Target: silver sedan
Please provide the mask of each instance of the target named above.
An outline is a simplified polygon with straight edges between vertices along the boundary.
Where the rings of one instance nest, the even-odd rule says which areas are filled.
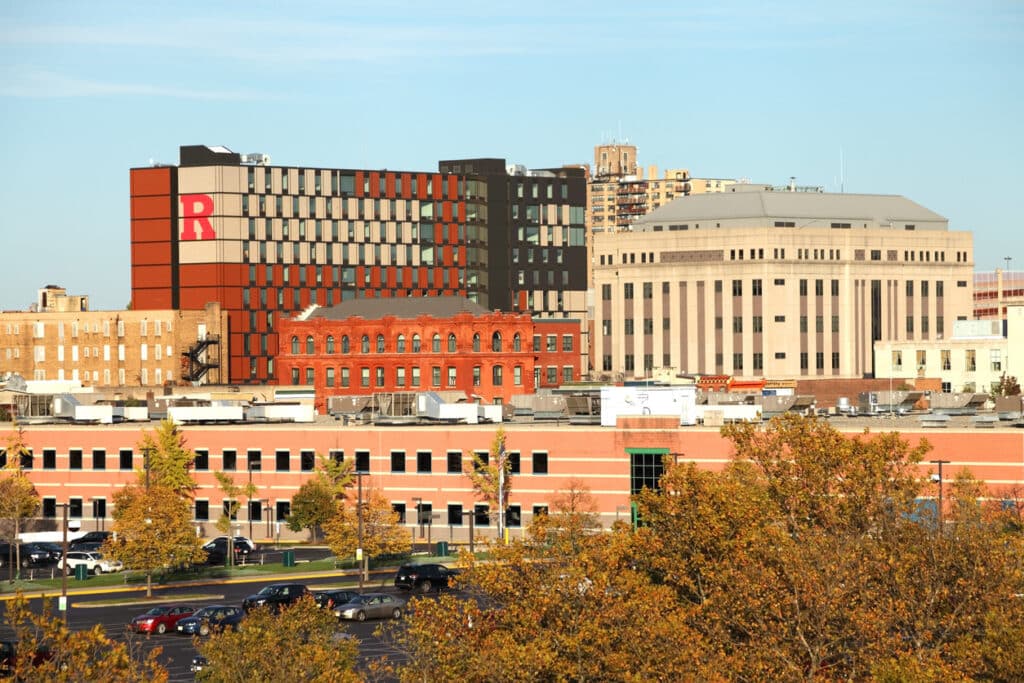
[[[392,618],[397,619],[401,618],[406,604],[404,600],[395,596],[384,593],[367,593],[356,596],[346,603],[335,607],[333,613],[337,618],[349,620],[364,621],[368,618]]]

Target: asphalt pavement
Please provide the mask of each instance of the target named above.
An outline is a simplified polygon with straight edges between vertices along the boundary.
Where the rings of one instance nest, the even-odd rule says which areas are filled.
[[[154,605],[184,601],[199,607],[212,604],[240,605],[245,597],[256,592],[264,585],[282,580],[304,582],[312,591],[333,587],[352,587],[357,578],[356,570],[340,570],[303,573],[299,570],[280,574],[268,573],[242,579],[202,579],[159,586],[154,585],[154,598],[146,599],[144,586],[124,586],[93,588],[86,586],[74,586],[75,581],[69,581],[68,600],[68,622],[73,630],[83,630],[101,624],[109,638],[129,642],[138,656],[143,657],[155,646],[163,647],[158,660],[167,668],[171,681],[194,681],[189,668],[196,651],[191,638],[169,633],[162,636],[129,633],[126,628],[132,617],[142,614]],[[401,654],[373,635],[380,622],[369,620],[363,623],[345,622],[341,626],[360,639],[360,668],[365,667],[370,660],[382,657],[400,660]],[[408,597],[405,591],[396,590],[393,585],[394,567],[371,572],[364,590],[396,593]],[[326,549],[303,548],[295,553],[297,561],[319,559],[330,555]],[[38,594],[29,594],[32,608],[41,611],[42,601]],[[4,621],[0,634],[8,635],[11,631]],[[51,608],[56,609],[56,597],[51,589],[47,595],[54,599]],[[7,600],[3,600],[0,607],[5,613]],[[197,595],[203,596],[199,601],[188,597]],[[136,594],[139,600],[129,600]]]

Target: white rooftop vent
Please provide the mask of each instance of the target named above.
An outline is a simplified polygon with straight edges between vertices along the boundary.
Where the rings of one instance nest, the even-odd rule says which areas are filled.
[[[241,164],[268,166],[271,162],[270,154],[261,153],[241,154]]]

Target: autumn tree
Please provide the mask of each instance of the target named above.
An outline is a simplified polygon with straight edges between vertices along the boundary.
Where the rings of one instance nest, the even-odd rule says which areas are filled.
[[[263,607],[250,613],[238,629],[215,632],[207,638],[194,640],[198,652],[208,660],[208,666],[197,676],[198,680],[220,683],[247,683],[251,681],[308,681],[320,683],[352,683],[362,680],[355,668],[358,653],[356,640],[347,637],[339,631],[337,619],[329,611],[318,608],[311,598],[305,598],[275,615]]]
[[[103,547],[104,552],[124,563],[125,567],[145,573],[147,597],[152,597],[152,575],[157,572],[201,562],[206,558],[200,541],[191,524],[192,511],[190,503],[171,488],[160,484],[146,489],[139,486],[127,486],[114,493],[113,529],[116,534],[107,540]]]
[[[672,588],[680,602],[696,607],[685,621],[717,655],[717,666],[727,677],[752,680],[961,680],[994,676],[993,663],[1013,658],[1006,650],[987,646],[997,633],[1008,643],[1024,624],[1024,601],[1005,599],[1020,587],[1020,534],[1010,533],[1002,512],[977,503],[987,495],[982,485],[963,474],[950,486],[946,530],[922,513],[920,498],[937,494],[919,466],[929,447],[923,440],[914,445],[893,434],[845,436],[822,421],[786,415],[763,426],[737,425],[723,429],[735,446],[735,459],[722,473],[702,471],[689,464],[667,464],[658,491],[644,490],[636,498],[642,525],[633,536],[630,558],[657,582]]]
[[[192,525],[192,499],[196,486],[192,471],[196,454],[187,447],[184,435],[172,421],[164,419],[154,431],[145,433],[138,446],[145,456],[144,467],[138,471],[136,484],[123,487],[114,494],[113,536],[104,542],[103,552],[124,563],[127,568],[145,572],[147,581],[147,597],[152,596],[152,577],[153,573],[204,560],[205,555]]]
[[[304,482],[292,500],[291,513],[287,518],[288,528],[297,532],[308,528],[312,535],[313,543],[317,542],[319,533],[330,518],[334,516],[336,509],[336,502],[345,496],[346,487],[350,486],[353,476],[352,463],[326,458],[322,454],[319,458],[320,463],[314,476]]]
[[[153,648],[143,657],[135,640],[113,640],[107,637],[101,624],[82,630],[71,630],[61,617],[52,615],[50,600],[44,600],[44,609],[40,615],[32,611],[26,598],[19,594],[6,605],[4,624],[13,634],[17,649],[12,678],[17,681],[81,682],[106,681],[147,681],[159,683],[168,681],[168,672],[159,663],[160,647]]]
[[[571,505],[542,518],[543,529],[531,529],[526,540],[517,539],[493,549],[493,561],[483,562],[464,552],[457,584],[463,594],[446,593],[434,600],[415,597],[402,625],[385,624],[383,637],[401,652],[406,663],[390,663],[390,673],[402,682],[433,680],[488,681],[592,681],[713,680],[699,636],[686,623],[688,609],[675,600],[672,588],[653,583],[647,574],[633,570],[626,558],[630,531],[623,525],[609,532],[579,533],[580,529],[593,529],[587,521],[592,502],[580,491]]]
[[[0,475],[0,519],[11,522],[6,535],[15,556],[10,563],[12,581],[21,564],[19,536],[24,523],[35,515],[40,505],[40,498],[33,484],[25,474],[22,465],[23,459],[31,454],[25,441],[23,429],[19,424],[15,432],[9,437],[5,453],[6,461]]]
[[[378,489],[370,489],[365,495],[361,523],[357,501],[350,505],[343,501],[336,502],[335,513],[323,526],[327,543],[336,557],[352,556],[360,546],[367,558],[381,555],[398,553],[407,549],[409,545],[409,538],[390,502]],[[362,540],[360,545],[359,532],[361,526],[362,532]]]
[[[139,451],[143,454],[143,468],[137,471],[140,486],[161,485],[174,491],[184,497],[191,497],[197,486],[192,472],[195,460],[195,452],[188,448],[184,434],[172,420],[162,420],[155,430],[144,434],[138,446]]]
[[[506,435],[503,428],[498,428],[486,458],[475,452],[472,454],[465,472],[477,497],[488,504],[492,516],[498,519],[498,539],[504,539],[505,534],[504,513],[507,509],[512,488],[512,464],[506,449]]]
[[[1008,376],[1004,371],[999,379],[991,385],[989,394],[993,402],[997,397],[1017,396],[1021,394],[1021,388],[1017,379],[1015,376]]]

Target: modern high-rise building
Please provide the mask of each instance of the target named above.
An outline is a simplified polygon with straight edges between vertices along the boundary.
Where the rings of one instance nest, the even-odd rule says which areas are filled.
[[[240,155],[222,147],[182,146],[180,165],[131,169],[132,308],[200,309],[209,301],[219,301],[230,316],[228,382],[264,382],[275,378],[273,358],[278,346],[276,325],[281,316],[292,316],[314,303],[328,306],[347,299],[400,296],[463,296],[488,306],[485,191],[478,181],[443,173],[271,166],[266,154]]]
[[[949,231],[947,219],[901,196],[785,191],[754,185],[733,185],[728,192],[682,197],[638,220],[629,231],[597,233],[592,238],[596,299],[594,344],[595,374],[630,378],[649,377],[655,369],[683,373],[782,378],[858,378],[874,376],[873,343],[881,339],[924,340],[943,338],[955,320],[972,315],[973,251],[971,233]]]

